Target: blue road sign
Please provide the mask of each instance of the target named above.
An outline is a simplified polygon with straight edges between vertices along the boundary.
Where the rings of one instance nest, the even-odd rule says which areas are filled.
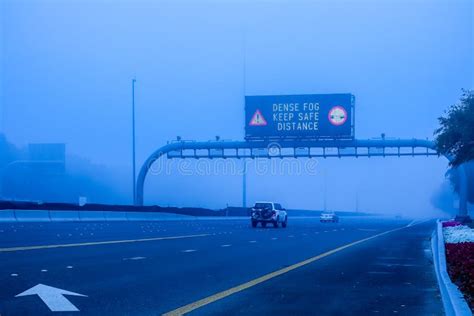
[[[329,138],[329,139],[338,138],[350,139],[354,138],[354,96],[351,94],[315,94],[313,95],[289,95],[267,96],[246,96],[245,109],[246,123],[245,136],[247,140],[255,140],[273,138],[302,138],[306,139]]]

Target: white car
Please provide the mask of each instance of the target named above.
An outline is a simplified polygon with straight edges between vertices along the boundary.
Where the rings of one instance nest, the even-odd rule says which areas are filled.
[[[279,222],[283,228],[286,228],[288,219],[286,210],[280,204],[272,202],[256,202],[254,206],[251,211],[251,225],[255,228],[260,222],[263,228],[268,224],[273,224],[274,228],[278,227]]]
[[[339,217],[333,212],[325,212],[321,214],[320,218],[320,222],[324,223],[327,222],[337,223],[339,221]]]

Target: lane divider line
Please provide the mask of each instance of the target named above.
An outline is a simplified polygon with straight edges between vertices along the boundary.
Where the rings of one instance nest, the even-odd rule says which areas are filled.
[[[424,223],[430,220],[431,219],[425,219],[427,220],[417,221],[419,220],[414,220],[407,225],[406,227],[410,227],[420,224]]]
[[[404,226],[378,234],[359,240],[334,249],[310,258],[300,262],[279,270],[270,273],[250,281],[199,300],[163,314],[163,316],[178,316],[183,315],[200,308],[252,287],[289,272],[312,263],[326,257],[351,247],[396,231],[399,231],[408,227]],[[411,226],[410,227],[420,224],[420,222]]]
[[[61,248],[76,247],[90,246],[103,245],[117,244],[130,243],[143,242],[165,240],[169,240],[191,238],[211,236],[211,234],[197,234],[195,235],[169,236],[165,237],[148,238],[140,239],[118,240],[111,241],[89,242],[83,243],[61,244],[48,245],[32,246],[16,247],[6,248],[0,248],[0,253],[5,252],[11,252],[32,250],[47,249]]]

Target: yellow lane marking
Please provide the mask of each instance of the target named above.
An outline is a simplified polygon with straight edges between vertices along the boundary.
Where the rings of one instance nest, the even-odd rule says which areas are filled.
[[[270,273],[263,276],[242,284],[207,297],[184,306],[163,314],[163,316],[177,316],[186,314],[192,311],[232,295],[279,276],[309,264],[343,250],[356,245],[370,240],[390,233],[404,229],[406,226],[384,232],[370,237],[347,244],[324,253],[305,260],[290,266]]]
[[[120,240],[109,241],[91,242],[82,243],[62,244],[45,245],[33,246],[15,247],[9,248],[0,248],[0,252],[11,252],[31,250],[46,249],[61,248],[74,247],[91,246],[102,245],[119,244],[126,243],[145,242],[150,241],[169,240],[189,238],[202,237],[210,236],[210,234],[198,234],[194,235],[189,235],[175,236],[161,237],[140,239]]]

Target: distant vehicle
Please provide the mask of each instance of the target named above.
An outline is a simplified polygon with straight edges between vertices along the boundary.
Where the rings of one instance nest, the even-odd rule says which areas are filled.
[[[325,212],[321,214],[320,218],[320,222],[325,223],[326,223],[330,222],[335,223],[339,222],[339,217],[333,212]]]
[[[266,227],[268,223],[273,225],[277,229],[279,222],[283,228],[287,228],[287,214],[286,210],[280,204],[271,202],[256,202],[254,206],[251,211],[251,223],[253,228],[257,227],[258,223],[261,223],[262,227]]]

